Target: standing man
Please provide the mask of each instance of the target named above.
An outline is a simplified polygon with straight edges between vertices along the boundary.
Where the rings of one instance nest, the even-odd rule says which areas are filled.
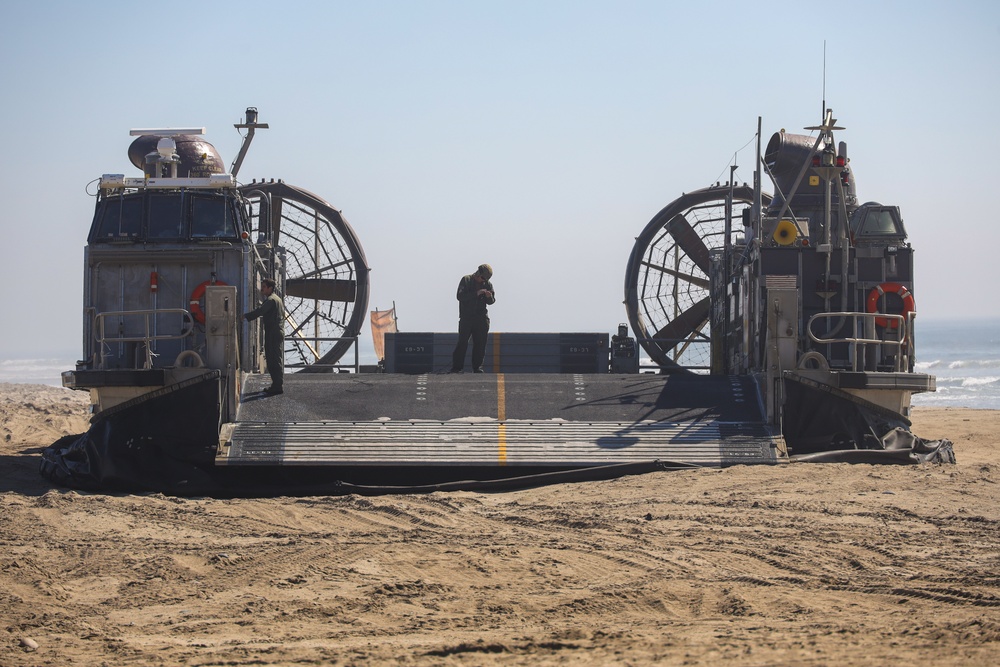
[[[263,318],[264,338],[264,348],[267,370],[271,378],[271,385],[263,391],[267,395],[283,394],[283,332],[284,310],[282,301],[274,291],[276,284],[274,280],[266,278],[262,280],[260,289],[265,298],[262,304],[256,309],[245,314],[244,318],[248,321],[259,318]]]
[[[495,303],[495,292],[490,280],[493,274],[492,268],[487,264],[481,264],[475,273],[462,277],[457,290],[460,314],[458,340],[453,355],[452,373],[462,373],[464,366],[464,361],[470,335],[473,341],[472,362],[474,373],[484,373],[483,366],[487,338],[490,323],[487,306]]]

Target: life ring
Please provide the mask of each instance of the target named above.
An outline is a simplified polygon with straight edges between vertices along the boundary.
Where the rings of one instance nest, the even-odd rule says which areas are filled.
[[[200,355],[194,350],[184,350],[178,354],[178,355],[174,362],[174,367],[184,367],[188,366],[188,360],[192,362],[190,366],[196,368],[203,368],[205,365],[204,361]]]
[[[215,281],[207,280],[198,285],[190,295],[189,304],[189,310],[196,321],[201,324],[205,324],[205,313],[201,305],[201,301],[205,294],[207,286],[214,285],[227,285],[222,281]]]
[[[809,369],[811,363],[815,363],[817,368],[820,370],[829,370],[829,364],[825,356],[819,352],[814,350],[805,353],[800,358],[796,368],[804,370]]]
[[[884,294],[889,293],[895,293],[903,301],[903,310],[900,314],[904,316],[915,310],[915,302],[913,296],[906,287],[898,283],[882,283],[872,289],[867,298],[867,313],[879,313],[878,307],[879,301]],[[899,322],[896,318],[891,319],[884,317],[876,317],[875,322],[877,326],[886,327],[893,329],[898,328]]]

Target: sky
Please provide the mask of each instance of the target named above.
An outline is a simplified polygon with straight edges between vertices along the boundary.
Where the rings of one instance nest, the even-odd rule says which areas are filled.
[[[624,313],[624,275],[634,240],[654,215],[681,194],[726,179],[734,163],[738,182],[752,182],[757,117],[761,117],[763,142],[782,127],[793,133],[820,122],[824,97],[843,129],[835,137],[848,144],[860,200],[899,205],[915,252],[917,320],[1000,316],[993,271],[1000,265],[1000,217],[991,204],[1000,152],[1000,2],[737,2],[474,0],[344,2],[340,0],[140,3],[12,0],[0,7],[0,185],[5,252],[0,272],[8,303],[3,309],[4,357],[78,357],[81,351],[83,252],[94,206],[94,179],[105,173],[141,174],[127,161],[130,128],[202,126],[228,166],[242,141],[234,125],[252,105],[271,129],[258,131],[239,178],[277,178],[315,193],[343,212],[360,240],[371,269],[369,309],[396,306],[400,331],[452,331],[457,327],[457,280],[484,262],[492,264],[497,297],[490,314],[495,332],[616,332]],[[371,356],[371,337],[362,335],[362,357]]]

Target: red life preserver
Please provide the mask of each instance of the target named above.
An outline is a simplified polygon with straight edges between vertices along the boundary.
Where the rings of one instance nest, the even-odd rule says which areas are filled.
[[[212,285],[227,285],[222,281],[215,281],[207,280],[198,285],[190,295],[189,306],[189,310],[196,321],[201,324],[205,324],[205,314],[200,302],[205,295],[206,287]]]
[[[915,311],[915,303],[914,298],[906,287],[898,283],[884,283],[872,289],[867,298],[867,313],[879,313],[878,304],[881,297],[887,293],[894,293],[899,296],[903,303],[903,311],[901,315],[905,316],[909,313]],[[897,328],[899,323],[897,319],[891,319],[884,317],[876,317],[875,322],[877,326],[892,328]]]

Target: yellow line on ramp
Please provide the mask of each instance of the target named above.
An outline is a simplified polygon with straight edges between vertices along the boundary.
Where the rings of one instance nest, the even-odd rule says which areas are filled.
[[[506,449],[506,430],[505,421],[506,417],[505,402],[505,379],[503,373],[497,373],[497,400],[498,430],[498,464],[505,467],[507,454]]]

